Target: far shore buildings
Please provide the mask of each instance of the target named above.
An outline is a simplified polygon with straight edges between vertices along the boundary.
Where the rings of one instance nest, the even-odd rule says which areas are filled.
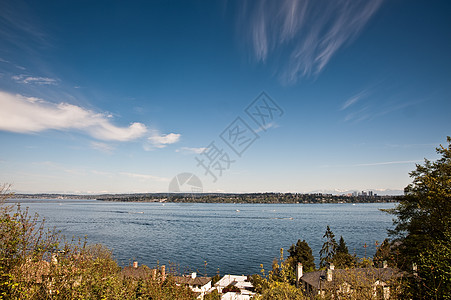
[[[387,267],[386,262],[382,268],[365,268],[343,269],[335,269],[333,264],[330,264],[326,270],[315,271],[307,273],[303,273],[303,265],[299,263],[296,271],[297,285],[303,288],[306,294],[312,298],[319,296],[324,297],[329,294],[347,297],[353,294],[364,295],[365,299],[390,299],[390,289],[394,288],[393,283],[401,277],[402,273],[396,269]]]

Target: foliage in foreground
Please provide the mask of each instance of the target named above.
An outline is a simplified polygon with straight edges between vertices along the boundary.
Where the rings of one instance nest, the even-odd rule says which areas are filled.
[[[405,195],[394,209],[387,211],[397,217],[394,222],[395,227],[390,233],[394,239],[392,245],[399,254],[398,266],[411,273],[411,280],[407,290],[406,297],[412,297],[418,299],[451,299],[451,190],[451,138],[447,137],[448,147],[441,146],[435,149],[441,157],[437,160],[432,162],[426,159],[424,165],[416,164],[416,169],[409,174],[414,181],[405,188]],[[412,269],[415,264],[417,270]]]
[[[269,299],[280,300],[286,299],[293,300],[301,300],[308,299],[304,294],[302,288],[297,288],[294,284],[295,275],[291,263],[291,259],[284,259],[283,249],[280,250],[280,260],[275,259],[272,266],[272,270],[266,275],[262,265],[261,275],[252,275],[251,280],[256,290],[261,295],[254,298],[260,300],[271,300]]]
[[[58,233],[44,229],[44,221],[39,221],[38,216],[30,216],[28,210],[24,210],[19,206],[6,205],[1,202],[0,211],[0,299],[169,299],[195,299],[193,293],[187,288],[179,287],[169,278],[163,281],[162,278],[144,279],[123,276],[119,267],[113,257],[111,251],[100,245],[94,245],[88,246],[85,242],[75,241],[65,241]],[[0,200],[5,201],[8,186],[2,185],[0,189]]]

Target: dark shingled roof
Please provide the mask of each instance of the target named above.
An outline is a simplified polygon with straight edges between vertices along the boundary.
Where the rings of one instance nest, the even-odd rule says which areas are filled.
[[[211,277],[197,277],[193,278],[190,276],[175,276],[174,279],[177,284],[181,284],[193,286],[198,285],[202,286],[206,284],[210,281],[211,281]]]
[[[357,268],[353,269],[340,269],[332,270],[332,281],[327,281],[327,271],[323,270],[306,273],[301,277],[301,281],[305,282],[317,289],[327,289],[332,287],[339,282],[346,282],[352,285],[358,279],[360,285],[372,284],[378,280],[385,282],[402,276],[402,274],[399,270],[391,268]]]

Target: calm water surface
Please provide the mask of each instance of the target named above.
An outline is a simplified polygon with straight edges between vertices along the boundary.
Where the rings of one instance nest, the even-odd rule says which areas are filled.
[[[87,234],[89,243],[101,243],[112,249],[115,257],[121,265],[128,265],[131,260],[137,259],[140,263],[152,266],[166,264],[170,261],[177,264],[181,270],[197,270],[201,273],[215,274],[219,267],[220,273],[248,274],[259,273],[261,263],[268,270],[273,259],[279,256],[280,247],[286,249],[299,239],[305,239],[312,248],[316,263],[319,263],[319,251],[324,241],[322,237],[328,224],[338,240],[342,234],[351,253],[356,253],[359,257],[372,256],[375,252],[375,241],[383,241],[387,236],[387,230],[392,224],[392,217],[378,210],[382,208],[393,208],[394,204],[379,203],[375,204],[207,204],[135,203],[107,202],[92,200],[21,200],[22,204],[46,219],[47,226],[60,230],[68,237],[83,237]]]

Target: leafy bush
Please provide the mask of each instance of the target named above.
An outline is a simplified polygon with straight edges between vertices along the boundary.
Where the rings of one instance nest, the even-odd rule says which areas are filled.
[[[30,216],[27,209],[22,209],[20,205],[6,205],[4,202],[8,196],[8,186],[3,184],[0,189],[0,299],[168,299],[195,299],[194,295],[189,288],[177,286],[170,278],[163,281],[161,277],[152,279],[151,277],[145,279],[121,276],[121,269],[114,259],[110,250],[101,245],[87,245],[86,241],[67,241],[57,232],[50,230],[46,230],[44,221],[39,219],[38,215]]]

